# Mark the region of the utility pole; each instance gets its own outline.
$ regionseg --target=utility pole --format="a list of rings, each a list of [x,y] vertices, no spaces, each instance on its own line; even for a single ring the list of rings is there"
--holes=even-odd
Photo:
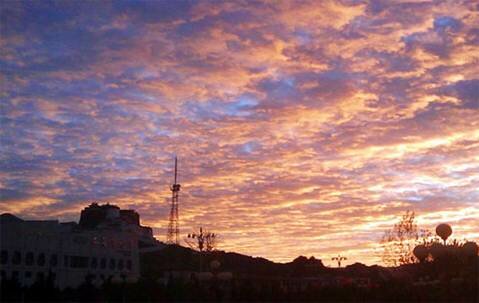
[[[179,244],[179,218],[178,211],[179,193],[181,185],[177,183],[177,158],[175,155],[175,157],[174,183],[169,187],[172,193],[171,206],[169,218],[169,222],[167,236],[167,244]]]

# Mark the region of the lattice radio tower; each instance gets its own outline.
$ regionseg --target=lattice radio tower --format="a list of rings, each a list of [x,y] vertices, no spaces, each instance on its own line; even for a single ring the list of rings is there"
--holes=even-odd
[[[167,243],[172,244],[179,244],[179,227],[178,204],[178,198],[181,185],[177,183],[177,157],[175,157],[175,162],[174,183],[169,187],[172,192],[171,207],[169,218],[169,222],[167,236]]]

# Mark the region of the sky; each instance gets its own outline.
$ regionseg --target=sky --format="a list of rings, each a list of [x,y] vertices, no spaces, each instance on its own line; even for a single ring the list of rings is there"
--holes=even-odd
[[[283,262],[301,255],[317,257],[332,265],[331,257],[338,254],[348,257],[347,263],[379,263],[377,245],[384,231],[390,228],[406,210],[414,210],[420,227],[432,229],[439,223],[451,223],[456,239],[479,240],[479,5],[478,1],[359,1],[353,0],[327,1],[1,1],[0,51],[0,213],[9,212],[26,219],[78,220],[80,210],[92,202],[110,203],[139,211],[144,225],[152,226],[159,241],[166,239],[174,157],[179,159],[180,204],[179,208],[181,239],[200,226],[220,234],[219,248]]]

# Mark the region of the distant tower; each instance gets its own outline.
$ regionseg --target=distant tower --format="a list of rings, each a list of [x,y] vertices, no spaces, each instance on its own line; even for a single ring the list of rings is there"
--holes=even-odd
[[[179,227],[178,204],[178,199],[180,188],[180,184],[177,184],[177,159],[175,156],[175,162],[174,183],[169,187],[172,192],[171,207],[169,218],[169,222],[167,236],[167,243],[172,244],[179,244]]]

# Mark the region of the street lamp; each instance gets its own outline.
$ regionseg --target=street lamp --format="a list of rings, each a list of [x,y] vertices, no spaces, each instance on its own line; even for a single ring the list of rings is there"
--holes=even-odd
[[[213,245],[215,240],[217,236],[215,233],[207,232],[203,232],[203,230],[201,226],[199,232],[200,233],[192,233],[187,235],[187,238],[195,241],[195,247],[199,250],[200,254],[200,271],[202,271],[202,258],[203,252],[204,250],[209,251],[213,249]]]
[[[346,260],[347,260],[347,258],[338,254],[338,256],[336,257],[334,257],[330,260],[337,261],[338,265],[338,268],[342,267],[341,266],[341,261]]]

